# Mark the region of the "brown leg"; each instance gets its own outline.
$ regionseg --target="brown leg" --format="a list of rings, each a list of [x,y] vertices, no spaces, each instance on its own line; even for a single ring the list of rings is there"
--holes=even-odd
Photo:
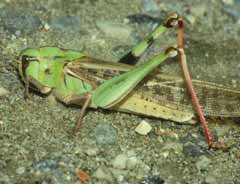
[[[198,116],[203,128],[205,137],[210,148],[212,144],[212,136],[208,127],[208,124],[203,114],[199,101],[192,83],[191,77],[188,68],[186,58],[183,47],[183,21],[181,16],[178,21],[178,45],[179,57],[179,61],[183,75],[188,91],[190,94],[194,108]]]
[[[75,135],[78,132],[82,124],[83,120],[83,118],[85,114],[87,108],[90,104],[91,100],[91,95],[90,93],[86,93],[81,95],[75,95],[65,96],[60,93],[57,91],[53,91],[54,94],[57,99],[67,105],[81,105],[82,107],[80,111],[79,117],[77,121],[74,129],[73,132]]]
[[[79,117],[77,122],[76,123],[74,131],[74,134],[76,134],[79,130],[82,124],[83,118],[85,114],[86,110],[89,105],[91,101],[91,95],[89,94],[85,95],[87,96],[83,96],[85,97],[85,101],[81,109]]]

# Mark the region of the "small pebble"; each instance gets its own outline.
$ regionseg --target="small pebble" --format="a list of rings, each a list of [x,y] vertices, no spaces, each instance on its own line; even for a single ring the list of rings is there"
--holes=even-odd
[[[105,181],[113,182],[113,178],[110,171],[106,168],[102,167],[99,167],[95,172],[93,175],[93,177],[94,177],[100,180],[107,180]]]
[[[53,28],[54,29],[62,31],[73,31],[71,30],[79,31],[81,28],[81,20],[79,16],[58,16],[60,17],[56,17],[52,18],[52,19],[49,26]]]
[[[58,164],[55,160],[49,159],[45,159],[47,160],[42,160],[36,163],[35,163],[34,167],[35,169],[43,172],[47,172],[53,169],[56,169],[58,165]]]
[[[164,184],[164,180],[159,176],[150,176],[152,177],[143,178],[140,182],[140,184]]]
[[[240,152],[237,152],[233,155],[235,155],[235,158],[240,159]]]
[[[112,162],[113,168],[120,169],[125,169],[126,167],[128,158],[127,155],[123,154],[119,154],[121,155],[117,155]]]
[[[0,9],[5,7],[5,5],[2,1],[0,4]]]
[[[16,173],[19,175],[23,174],[25,172],[25,168],[24,167],[20,167],[16,169]]]
[[[161,13],[159,12],[161,12],[158,6],[154,0],[142,0],[142,11],[144,14],[151,15],[153,17],[160,17]]]
[[[240,18],[240,9],[238,8],[228,7],[224,7],[223,10],[225,13],[231,16],[236,20],[239,20]]]
[[[200,170],[200,172],[203,171],[207,170],[208,167],[211,162],[211,160],[205,156],[203,155],[201,156],[200,156],[198,161],[196,162],[196,166],[199,172]]]
[[[102,145],[111,145],[116,143],[117,141],[117,133],[116,129],[111,126],[112,125],[106,124],[101,123],[97,125],[95,129],[95,137],[97,144]]]
[[[54,106],[56,106],[57,102],[58,104],[56,97],[53,95],[51,94],[47,96],[46,99],[49,105],[53,107]]]
[[[233,5],[234,4],[234,0],[222,0],[223,3],[227,5]]]
[[[128,159],[126,165],[127,168],[129,169],[133,169],[137,166],[136,165],[140,163],[140,160],[136,159],[138,158],[134,156],[129,158]]]
[[[191,24],[192,25],[194,25],[196,21],[196,17],[192,15],[187,15],[186,18]]]
[[[1,184],[5,184],[12,183],[10,181],[10,177],[9,176],[4,174],[0,172],[0,182]]]
[[[176,154],[181,154],[183,151],[183,145],[181,143],[175,142],[169,142],[168,144],[167,142],[161,150],[167,152],[165,151],[170,152],[174,152]]]
[[[45,23],[47,24],[44,24],[44,28],[47,32],[50,28],[49,24]]]
[[[195,17],[203,18],[206,13],[208,8],[206,4],[202,3],[200,4],[199,4],[190,8],[192,9],[190,10],[192,15]]]
[[[6,8],[2,8],[4,9],[0,9],[0,18],[2,21],[3,28],[9,31],[10,33],[14,34],[18,31],[25,34],[34,33],[40,27],[41,23],[41,21],[38,16],[33,15],[29,9],[24,9]]]
[[[117,182],[115,182],[121,184],[124,183],[124,180],[126,176],[128,173],[128,171],[120,169],[117,169],[113,168],[115,169],[111,169],[111,171],[113,175],[113,176]]]
[[[189,156],[194,157],[199,156],[203,154],[203,151],[199,145],[195,143],[189,142],[188,142],[184,144],[183,147],[183,153],[187,156]]]
[[[10,92],[6,89],[0,86],[0,97],[3,96],[5,96],[9,94]]]
[[[98,154],[99,150],[96,148],[87,148],[89,149],[85,150],[85,153],[89,156],[96,156]]]
[[[37,183],[50,183],[48,182],[47,182],[49,178],[51,178],[52,183],[73,183],[73,179],[76,178],[76,167],[72,165],[69,158],[64,156],[62,158],[58,157],[56,157],[52,159],[44,159],[39,161],[35,163],[31,166],[30,172],[25,172],[28,176],[29,177],[33,178],[37,177]]]
[[[143,122],[142,120],[140,124],[139,122],[139,125],[135,128],[135,132],[136,132],[141,135],[147,135],[152,129],[151,125],[147,122],[143,120]]]
[[[118,23],[114,23],[107,21],[99,21],[96,23],[98,28],[104,33],[108,36],[116,39],[120,39],[124,41],[129,41],[130,36],[132,32],[132,28],[129,26],[122,24]]]
[[[216,131],[216,134],[218,138],[222,138],[229,132],[230,128],[231,127],[223,126],[218,126],[217,128],[216,126],[214,130]]]
[[[205,183],[208,184],[218,184],[218,183],[215,177],[211,175],[208,175],[205,179]]]

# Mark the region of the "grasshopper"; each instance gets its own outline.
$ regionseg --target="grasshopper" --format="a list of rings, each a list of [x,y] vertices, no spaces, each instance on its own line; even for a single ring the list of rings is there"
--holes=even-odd
[[[174,13],[169,16],[163,24],[158,26],[152,33],[135,47],[117,63],[104,61],[87,56],[81,52],[53,47],[27,48],[20,53],[18,64],[18,69],[21,77],[25,85],[25,91],[28,96],[29,88],[46,95],[51,93],[60,101],[67,105],[73,104],[82,106],[78,120],[75,127],[75,133],[80,127],[87,107],[109,109],[166,119],[181,123],[193,123],[191,120],[195,114],[188,96],[182,78],[170,75],[157,73],[156,68],[166,59],[174,57],[178,55],[178,48],[173,46],[158,54],[147,62],[141,65],[135,66],[127,64],[129,60],[136,62],[144,51],[151,46],[154,41],[164,32],[169,28],[177,25],[178,15]],[[222,116],[231,117],[240,116],[240,91],[226,88],[220,85],[203,81],[193,80],[193,83],[196,89],[205,114],[211,116]]]

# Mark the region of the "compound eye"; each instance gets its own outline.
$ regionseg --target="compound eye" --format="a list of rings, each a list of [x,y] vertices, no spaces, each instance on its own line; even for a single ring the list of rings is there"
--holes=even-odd
[[[25,73],[25,69],[26,70],[28,66],[31,61],[37,61],[38,63],[39,59],[38,61],[37,57],[26,55],[22,55],[21,57],[20,55],[20,60],[17,62],[20,64],[21,68],[20,70],[22,71],[24,76],[26,75]]]
[[[24,62],[37,61],[38,61],[37,57],[34,56],[24,55],[22,57],[21,55],[21,60]]]

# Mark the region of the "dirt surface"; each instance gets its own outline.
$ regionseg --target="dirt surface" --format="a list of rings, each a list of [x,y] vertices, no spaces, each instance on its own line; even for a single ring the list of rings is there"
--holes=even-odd
[[[46,97],[32,92],[29,99],[24,99],[24,87],[16,69],[16,58],[22,50],[28,47],[54,46],[83,51],[91,56],[110,61],[116,62],[121,55],[151,31],[152,27],[165,17],[169,12],[176,11],[184,17],[185,23],[185,47],[191,72],[194,78],[219,83],[229,87],[240,88],[239,78],[240,40],[240,15],[233,12],[239,10],[240,5],[239,1],[192,0],[186,1],[174,1],[170,0],[154,1],[156,6],[150,6],[150,1],[124,0],[51,0],[47,1],[43,0],[36,1],[30,0],[0,0],[0,7],[0,143],[0,183],[89,183],[140,183],[155,184],[162,183],[171,184],[182,183],[235,184],[240,183],[239,175],[240,169],[240,146],[239,142],[240,134],[239,119],[209,118],[210,128],[215,138],[229,145],[228,150],[208,150],[200,126],[181,125],[161,119],[148,118],[117,112],[98,110],[90,110],[85,117],[85,123],[77,137],[73,136],[72,131],[79,112],[79,108],[68,107],[56,101],[53,96]],[[140,63],[146,61],[167,46],[176,43],[176,31],[172,30],[159,38],[151,48],[141,59]],[[138,134],[133,130],[143,119],[152,126],[152,130],[148,135],[144,136]],[[170,73],[180,72],[176,62],[166,62],[159,70]],[[153,18],[148,18],[142,14],[149,10],[149,6],[152,11],[148,12]]]

